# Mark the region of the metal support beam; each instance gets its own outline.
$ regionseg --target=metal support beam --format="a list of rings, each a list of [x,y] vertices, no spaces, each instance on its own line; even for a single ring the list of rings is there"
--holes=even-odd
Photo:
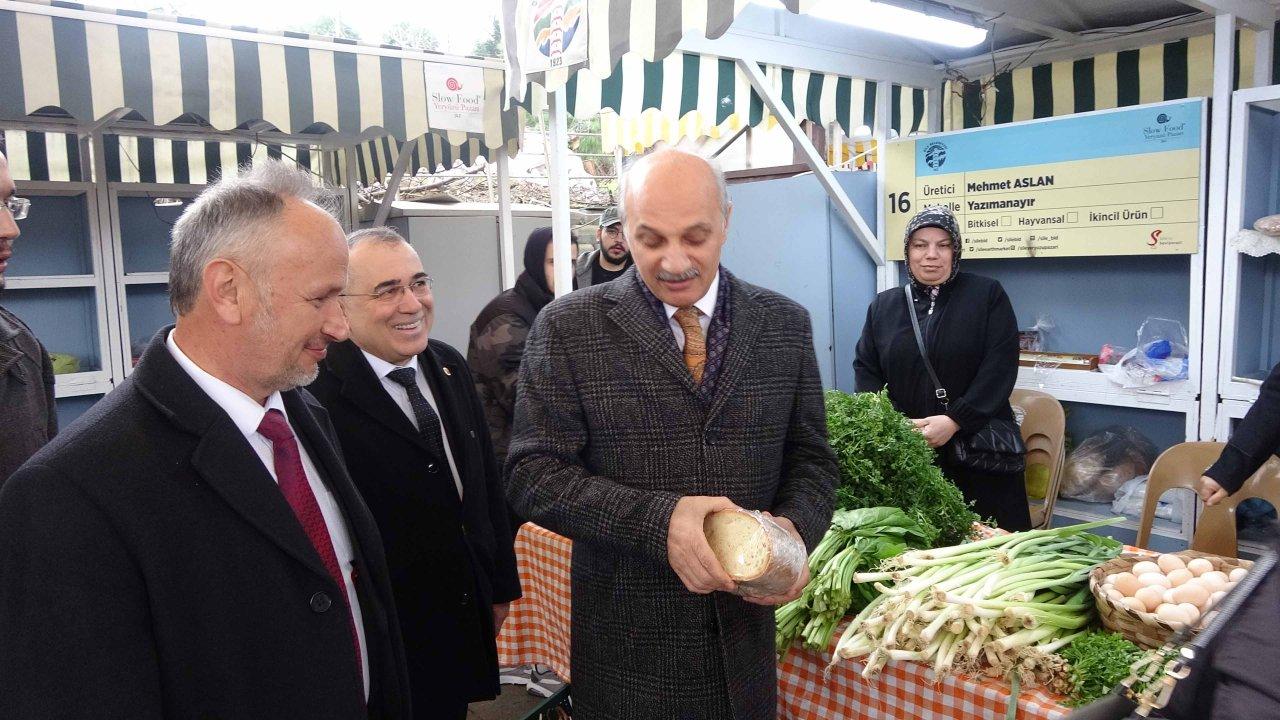
[[[884,239],[886,225],[885,190],[887,169],[885,164],[886,146],[891,118],[891,82],[881,81],[876,84],[876,100],[873,124],[873,138],[875,147],[876,167],[877,237]],[[898,285],[898,275],[897,262],[886,260],[877,270],[877,290],[882,291]],[[882,241],[881,246],[887,251],[888,244]]]
[[[1272,28],[1277,18],[1276,9],[1263,0],[1180,0],[1183,4],[1212,15],[1219,16],[1226,14],[1246,23],[1258,30],[1267,30]]]
[[[498,220],[501,285],[504,290],[514,287],[517,275],[517,269],[514,245],[514,232],[512,211],[509,160],[504,148],[497,153],[497,193],[499,213]]]
[[[771,112],[777,119],[794,144],[802,153],[805,161],[812,170],[834,204],[838,213],[852,231],[855,237],[878,266],[883,266],[885,261],[878,239],[856,209],[826,163],[798,123],[754,61],[738,59],[737,65],[747,77],[757,94],[761,96]]]
[[[385,225],[399,190],[400,185],[412,156],[416,142],[406,142],[401,146],[390,178],[387,184],[383,197],[376,214],[373,225],[377,227]]]
[[[1229,152],[1229,139],[1236,18],[1228,13],[1215,17],[1214,76],[1210,126],[1208,206],[1205,243],[1205,262],[1203,328],[1199,354],[1192,353],[1192,361],[1200,359],[1201,389],[1199,439],[1209,439],[1214,437],[1219,398],[1221,328],[1222,322],[1233,322],[1232,318],[1223,318],[1223,290],[1226,232],[1226,206]]]
[[[547,153],[551,204],[552,208],[553,253],[556,297],[561,297],[572,291],[573,261],[568,182],[567,108],[564,91],[548,93],[549,120]]]
[[[1011,13],[1005,9],[1011,4],[1007,2],[992,2],[988,0],[944,0],[947,6],[994,18],[996,23],[1002,24],[1059,41],[1065,44],[1077,44],[1083,41],[1083,37],[1073,32],[1025,18]],[[902,3],[902,6],[911,9],[918,9],[918,5]]]
[[[356,188],[356,155],[354,146],[349,146],[343,149],[345,170],[343,181],[343,194],[347,210],[346,227],[347,233],[355,230],[359,222],[358,194]]]

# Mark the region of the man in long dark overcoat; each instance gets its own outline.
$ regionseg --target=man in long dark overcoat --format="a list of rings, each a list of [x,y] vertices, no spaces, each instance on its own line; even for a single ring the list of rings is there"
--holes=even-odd
[[[624,177],[621,211],[636,266],[614,282],[580,290],[547,306],[533,327],[522,365],[512,441],[507,461],[508,496],[516,512],[573,540],[571,669],[576,719],[762,720],[776,715],[775,605],[799,596],[808,572],[785,594],[747,601],[731,593],[735,586],[711,552],[701,528],[706,514],[735,506],[769,512],[811,550],[827,529],[833,510],[837,465],[827,442],[822,394],[808,312],[788,298],[737,279],[719,264],[731,210],[722,176],[703,158],[670,149],[641,159]]]

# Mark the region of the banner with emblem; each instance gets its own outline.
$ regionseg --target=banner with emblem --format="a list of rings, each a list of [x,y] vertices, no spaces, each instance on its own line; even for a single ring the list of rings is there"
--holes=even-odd
[[[886,247],[889,259],[903,260],[902,237],[910,217],[926,207],[949,206],[958,217],[965,259],[989,258],[1175,254],[1198,253],[1203,229],[1202,205],[1207,103],[1202,97],[905,139],[886,144]]]
[[[520,54],[520,67],[524,73],[543,72],[554,69],[569,67],[587,61],[587,23],[586,0],[519,0],[515,18]]]

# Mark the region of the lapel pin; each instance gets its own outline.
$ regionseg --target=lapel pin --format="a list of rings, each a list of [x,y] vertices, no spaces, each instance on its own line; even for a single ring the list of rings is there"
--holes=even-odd
[[[451,376],[452,374],[449,368],[449,367],[446,366],[442,368],[443,372],[446,376]]]

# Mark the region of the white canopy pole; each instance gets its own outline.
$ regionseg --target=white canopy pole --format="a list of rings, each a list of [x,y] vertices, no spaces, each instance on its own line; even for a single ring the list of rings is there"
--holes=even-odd
[[[509,159],[504,148],[497,153],[497,170],[499,218],[499,251],[501,266],[501,285],[504,290],[514,287],[517,275],[517,268],[514,249],[513,220],[511,204],[511,193]]]
[[[386,224],[388,217],[399,191],[400,185],[406,171],[416,143],[411,141],[403,144],[400,149],[394,168],[384,192],[383,198],[376,213],[373,226],[380,227]]]
[[[807,163],[826,191],[840,215],[868,254],[879,267],[885,264],[884,254],[874,233],[865,222],[835,178],[830,168],[767,80],[755,62],[739,58],[736,62],[795,145],[799,148]]]
[[[555,296],[560,297],[572,291],[573,261],[568,182],[567,110],[564,91],[548,93],[549,123],[548,146],[546,150],[549,167],[550,202],[552,207],[553,255],[555,267]]]

